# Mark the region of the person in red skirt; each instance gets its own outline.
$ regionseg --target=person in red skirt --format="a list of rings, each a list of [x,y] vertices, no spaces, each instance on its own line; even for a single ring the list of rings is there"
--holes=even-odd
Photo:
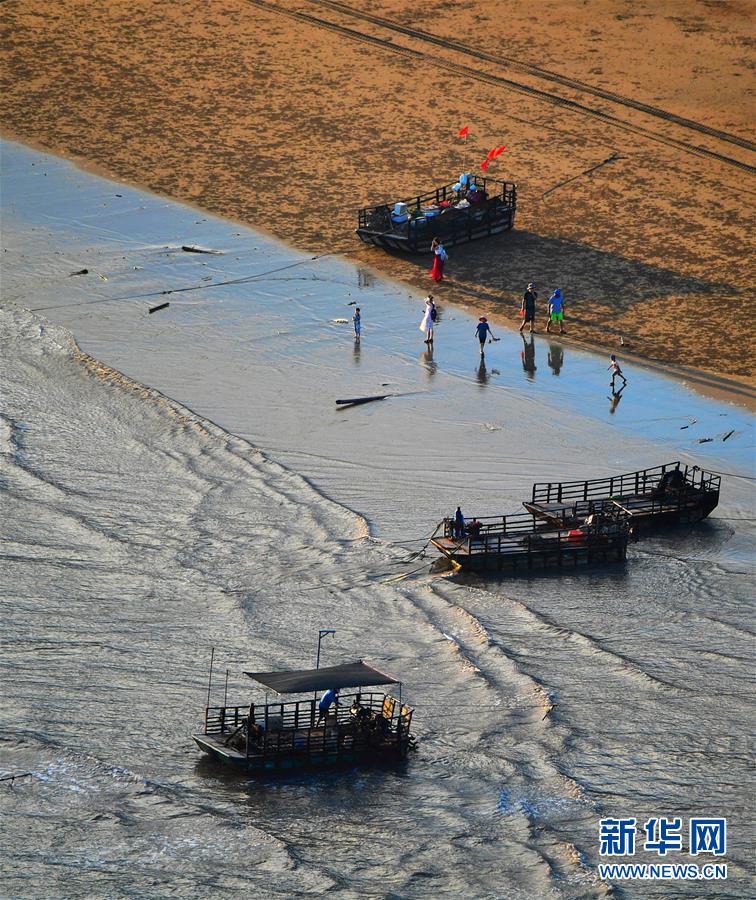
[[[440,282],[443,278],[444,265],[447,258],[447,254],[441,241],[434,237],[431,246],[431,250],[434,254],[433,266],[430,271],[431,276],[435,281]]]

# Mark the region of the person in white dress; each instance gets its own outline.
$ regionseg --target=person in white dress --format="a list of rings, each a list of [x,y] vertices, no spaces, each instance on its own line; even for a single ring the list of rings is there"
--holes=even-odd
[[[425,343],[432,344],[434,335],[434,327],[437,316],[437,311],[431,294],[426,298],[423,318],[419,326],[420,331],[427,333]]]

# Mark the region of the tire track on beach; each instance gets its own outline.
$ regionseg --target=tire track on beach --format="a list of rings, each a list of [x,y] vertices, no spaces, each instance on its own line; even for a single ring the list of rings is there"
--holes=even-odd
[[[391,40],[379,38],[351,28],[303,12],[287,9],[265,0],[245,0],[249,4],[273,14],[281,15],[341,34],[348,39],[372,45],[409,59],[449,71],[454,74],[499,87],[503,87],[579,114],[591,117],[611,126],[702,158],[710,159],[755,175],[756,167],[736,159],[679,139],[667,137],[642,126],[633,125],[611,114],[594,109],[576,101],[567,99],[538,88],[531,87],[503,76],[494,75],[465,65],[440,59],[424,52],[395,44]]]
[[[722,131],[623,95],[603,89],[508,56],[498,56],[436,35],[422,30],[409,27],[332,0],[309,0],[314,4],[328,8],[425,42],[434,44],[470,57],[522,72],[629,108],[731,144],[756,152],[756,144],[731,133]]]

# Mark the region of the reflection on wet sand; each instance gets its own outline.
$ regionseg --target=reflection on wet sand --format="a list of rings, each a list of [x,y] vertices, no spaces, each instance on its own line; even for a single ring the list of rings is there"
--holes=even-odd
[[[611,402],[610,407],[610,415],[611,413],[613,416],[622,397],[622,393],[625,388],[624,384],[618,391],[612,390],[612,394],[609,398]]]
[[[353,353],[353,359],[355,364],[358,365],[360,364],[361,354],[361,341],[359,336],[356,336],[354,340]]]
[[[419,359],[421,364],[427,371],[429,379],[433,378],[437,372],[438,366],[433,357],[433,347],[431,343],[425,350],[421,352]]]
[[[537,367],[535,363],[535,340],[531,334],[529,341],[523,333],[522,337],[523,343],[523,349],[520,354],[523,368],[529,380],[534,380]]]
[[[482,355],[481,357],[479,366],[477,370],[477,378],[478,382],[482,385],[488,384],[490,377],[488,373],[485,361],[485,359]]]
[[[549,343],[548,360],[548,365],[552,370],[554,375],[558,376],[564,363],[564,350],[561,344]]]

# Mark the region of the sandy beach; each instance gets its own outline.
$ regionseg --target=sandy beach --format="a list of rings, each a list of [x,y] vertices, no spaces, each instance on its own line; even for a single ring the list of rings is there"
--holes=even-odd
[[[750,235],[753,230],[754,165],[752,9],[748,3],[634,3],[608,0],[579,4],[529,3],[366,3],[304,2],[277,4],[263,0],[194,4],[38,2],[4,4],[6,56],[0,105],[5,133],[74,158],[78,163],[260,228],[309,251],[341,250],[374,269],[423,288],[428,283],[426,259],[398,259],[359,245],[353,233],[357,208],[452,180],[464,169],[474,169],[490,147],[503,142],[508,148],[488,174],[517,182],[520,195],[516,229],[506,236],[454,249],[442,300],[483,309],[497,322],[513,326],[522,290],[534,278],[545,292],[559,285],[567,296],[569,339],[612,350],[623,352],[752,384],[750,315],[754,282]],[[454,136],[463,124],[471,127],[467,144]]]

